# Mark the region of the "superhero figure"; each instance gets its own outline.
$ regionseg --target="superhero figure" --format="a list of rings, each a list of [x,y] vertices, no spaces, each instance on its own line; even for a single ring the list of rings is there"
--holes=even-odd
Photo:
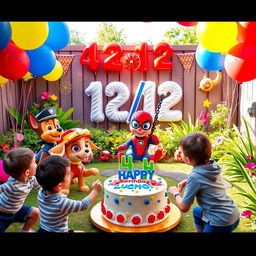
[[[133,155],[133,160],[138,160],[142,161],[146,157],[149,161],[153,160],[155,164],[158,161],[162,154],[162,150],[157,150],[154,155],[151,155],[147,152],[150,144],[158,145],[160,141],[159,141],[158,137],[154,134],[150,135],[152,130],[153,120],[152,116],[148,112],[144,111],[138,111],[133,114],[131,119],[130,126],[130,131],[134,136],[122,145],[118,146],[117,150],[122,151],[127,150],[130,146],[131,150],[126,152],[126,159],[129,155]],[[119,154],[119,158],[123,153]]]

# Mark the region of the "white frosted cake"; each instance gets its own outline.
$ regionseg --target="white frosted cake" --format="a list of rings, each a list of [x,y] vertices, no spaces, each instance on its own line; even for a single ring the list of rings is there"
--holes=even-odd
[[[136,170],[128,171],[118,170],[118,174],[106,179],[104,182],[104,198],[101,202],[101,211],[104,218],[110,222],[118,225],[130,227],[139,227],[153,225],[165,220],[168,216],[171,209],[170,206],[170,201],[168,197],[167,184],[165,180],[159,176],[154,175],[154,171]]]

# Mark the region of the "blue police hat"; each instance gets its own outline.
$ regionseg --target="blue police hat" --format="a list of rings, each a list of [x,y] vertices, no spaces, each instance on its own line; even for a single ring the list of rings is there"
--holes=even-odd
[[[46,108],[38,114],[35,116],[38,121],[41,122],[46,121],[46,120],[58,117],[58,115],[56,115],[56,109],[53,107],[48,107]]]

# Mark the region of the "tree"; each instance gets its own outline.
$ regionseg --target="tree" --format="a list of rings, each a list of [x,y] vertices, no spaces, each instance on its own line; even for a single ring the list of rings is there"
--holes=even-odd
[[[166,39],[163,40],[173,45],[182,45],[195,44],[199,44],[198,40],[197,39],[195,30],[194,26],[193,28],[175,27],[177,28],[172,28],[165,33],[164,36]]]
[[[97,32],[97,36],[95,40],[96,43],[102,45],[113,42],[119,43],[121,45],[125,45],[126,43],[126,38],[127,38],[123,33],[124,30],[123,29],[119,30],[112,24],[111,23],[103,22],[99,24],[99,29]]]
[[[70,32],[70,40],[69,45],[82,45],[86,44],[85,39],[84,41],[85,35],[85,33],[83,33],[79,31],[78,31],[75,29],[71,29]]]

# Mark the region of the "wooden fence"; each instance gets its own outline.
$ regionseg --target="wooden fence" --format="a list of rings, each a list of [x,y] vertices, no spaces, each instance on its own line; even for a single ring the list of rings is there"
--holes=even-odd
[[[90,122],[90,110],[91,98],[86,95],[84,91],[92,81],[101,81],[104,91],[107,84],[113,81],[120,81],[126,84],[130,91],[130,99],[119,109],[129,111],[131,106],[136,89],[140,81],[154,81],[157,86],[166,81],[172,81],[176,82],[181,86],[183,93],[181,100],[174,106],[170,109],[182,111],[183,120],[187,122],[189,113],[193,121],[199,117],[201,111],[206,109],[202,106],[203,100],[208,98],[212,103],[209,108],[209,111],[215,109],[217,104],[223,102],[227,102],[228,106],[232,108],[232,122],[238,125],[239,119],[239,110],[238,106],[239,98],[239,85],[228,76],[223,69],[221,83],[217,85],[209,92],[205,92],[198,89],[200,81],[205,74],[212,79],[216,76],[215,72],[207,72],[198,66],[194,58],[190,71],[185,71],[176,54],[195,53],[197,45],[172,45],[174,51],[172,57],[173,67],[171,71],[163,70],[153,70],[152,65],[155,55],[153,51],[153,46],[149,45],[148,49],[149,71],[145,72],[124,70],[120,72],[114,71],[105,71],[101,64],[98,72],[92,72],[87,66],[81,65],[79,60],[85,46],[68,46],[55,54],[74,55],[73,61],[66,75],[54,82],[50,82],[41,77],[36,78],[28,103],[28,106],[35,102],[40,104],[40,97],[42,92],[49,92],[58,96],[58,102],[65,112],[71,107],[75,109],[71,119],[81,120],[81,123],[95,126],[98,124]],[[0,88],[0,132],[6,131],[10,126],[10,120],[6,110],[6,106],[10,105],[20,110],[23,106],[19,106],[19,100],[21,96],[21,90],[24,80],[20,80],[14,84],[12,81]],[[118,128],[127,128],[127,123],[116,123],[109,120],[105,117],[104,122],[99,123],[99,126],[105,129],[115,126]],[[98,46],[98,52],[100,61],[102,64],[106,57],[103,53],[103,46]],[[107,97],[103,92],[103,108],[105,111],[106,104],[114,97]],[[123,50],[124,54],[134,50],[134,46],[123,46]],[[64,84],[72,86],[71,90],[62,91]],[[161,122],[161,127],[168,127],[168,122]],[[156,105],[159,98],[156,92]],[[138,109],[142,109],[142,104],[140,104]]]

